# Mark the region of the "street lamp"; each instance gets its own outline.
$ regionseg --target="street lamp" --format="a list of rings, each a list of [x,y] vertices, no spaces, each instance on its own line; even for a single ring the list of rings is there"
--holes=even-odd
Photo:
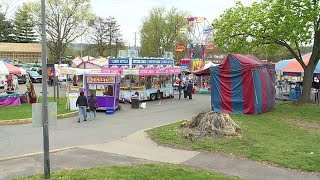
[[[158,49],[158,55],[159,57],[163,57],[165,52],[165,48],[164,47],[160,46],[160,48]],[[164,50],[162,51],[162,49]],[[163,52],[163,53],[162,53]]]

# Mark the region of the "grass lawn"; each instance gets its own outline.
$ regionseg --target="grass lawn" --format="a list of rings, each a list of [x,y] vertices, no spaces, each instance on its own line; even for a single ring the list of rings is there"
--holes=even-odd
[[[184,138],[183,132],[179,128],[180,122],[150,130],[148,132],[152,139],[158,143],[197,150],[202,150],[214,152],[220,152],[228,154],[233,154],[255,160],[260,160],[286,167],[291,168],[314,172],[320,172],[320,106],[312,105],[308,105],[301,107],[286,103],[277,103],[274,111],[256,116],[252,115],[232,115],[233,120],[242,127],[243,133],[242,137],[220,139],[204,138],[195,142],[191,142]]]
[[[64,171],[52,174],[50,179],[107,179],[138,180],[151,179],[158,180],[167,179],[186,180],[190,179],[191,180],[202,180],[200,179],[206,180],[211,179],[228,180],[237,179],[234,177],[229,177],[219,174],[209,172],[201,170],[197,170],[173,165],[165,164],[150,164],[152,165],[134,166],[123,166],[107,167],[103,167],[88,169]],[[33,176],[35,177],[21,178],[24,179],[31,179],[29,180],[43,179],[43,176]]]
[[[22,104],[18,106],[11,106],[1,107],[0,110],[0,121],[3,120],[21,119],[30,118],[32,117],[32,105],[30,104]],[[71,111],[66,110],[65,106],[66,104],[66,98],[59,98],[59,104],[57,108],[58,112],[58,114],[62,114],[70,112]],[[54,101],[53,97],[49,97],[48,100],[49,102],[53,102]],[[40,96],[40,100],[41,102],[41,98]]]

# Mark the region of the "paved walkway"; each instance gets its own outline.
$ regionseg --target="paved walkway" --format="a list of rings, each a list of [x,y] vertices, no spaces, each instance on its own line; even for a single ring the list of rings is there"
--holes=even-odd
[[[172,99],[167,99],[159,101],[147,102],[147,109],[131,109],[130,104],[122,104],[123,109],[121,111],[117,111],[114,115],[107,115],[103,112],[97,113],[97,120],[85,122],[77,123],[77,117],[67,118],[62,120],[58,120],[57,127],[49,127],[50,149],[58,149],[73,146],[79,146],[83,145],[104,143],[120,139],[141,130],[189,118],[195,115],[199,112],[209,110],[210,106],[209,95],[195,95],[192,100],[184,99],[180,101],[176,98]],[[36,152],[41,152],[43,148],[42,145],[42,128],[36,128],[29,124],[23,124],[25,125],[4,126],[0,126],[0,159]]]
[[[52,170],[55,171],[66,169],[75,169],[99,166],[120,165],[130,165],[147,164],[160,162],[177,164],[205,169],[210,171],[217,172],[232,176],[237,176],[244,179],[253,180],[286,180],[320,180],[320,175],[299,172],[294,170],[289,170],[284,168],[276,167],[267,164],[249,160],[236,158],[236,157],[225,156],[213,153],[207,153],[174,149],[160,146],[150,140],[144,131],[140,131],[121,139],[106,143],[81,146],[67,150],[51,153]],[[27,176],[37,173],[42,173],[42,156],[38,155],[3,161],[0,161],[0,179],[7,179],[16,177]]]

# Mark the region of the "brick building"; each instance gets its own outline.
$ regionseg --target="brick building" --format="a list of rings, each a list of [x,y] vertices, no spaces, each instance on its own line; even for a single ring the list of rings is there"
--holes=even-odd
[[[39,43],[0,43],[0,59],[7,59],[19,61],[27,63],[41,62],[41,44]]]

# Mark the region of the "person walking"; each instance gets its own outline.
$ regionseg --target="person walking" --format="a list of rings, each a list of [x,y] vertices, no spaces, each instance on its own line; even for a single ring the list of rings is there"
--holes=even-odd
[[[181,99],[181,95],[182,93],[183,87],[181,83],[181,81],[179,81],[178,89],[179,93],[179,101]]]
[[[88,106],[87,98],[84,96],[84,92],[82,91],[81,90],[80,95],[77,99],[76,103],[76,107],[79,107],[79,116],[78,123],[80,123],[81,117],[82,114],[83,116],[84,121],[86,121],[86,109]]]
[[[92,113],[94,117],[93,116],[94,121],[96,118],[96,108],[98,108],[97,100],[96,99],[92,93],[89,100],[90,119],[91,122],[92,118]]]
[[[192,99],[192,95],[193,85],[191,81],[190,80],[187,86],[187,93],[189,97],[189,99]]]
[[[187,93],[187,84],[188,83],[184,82],[182,88],[183,88],[184,98],[186,99],[188,94]]]

